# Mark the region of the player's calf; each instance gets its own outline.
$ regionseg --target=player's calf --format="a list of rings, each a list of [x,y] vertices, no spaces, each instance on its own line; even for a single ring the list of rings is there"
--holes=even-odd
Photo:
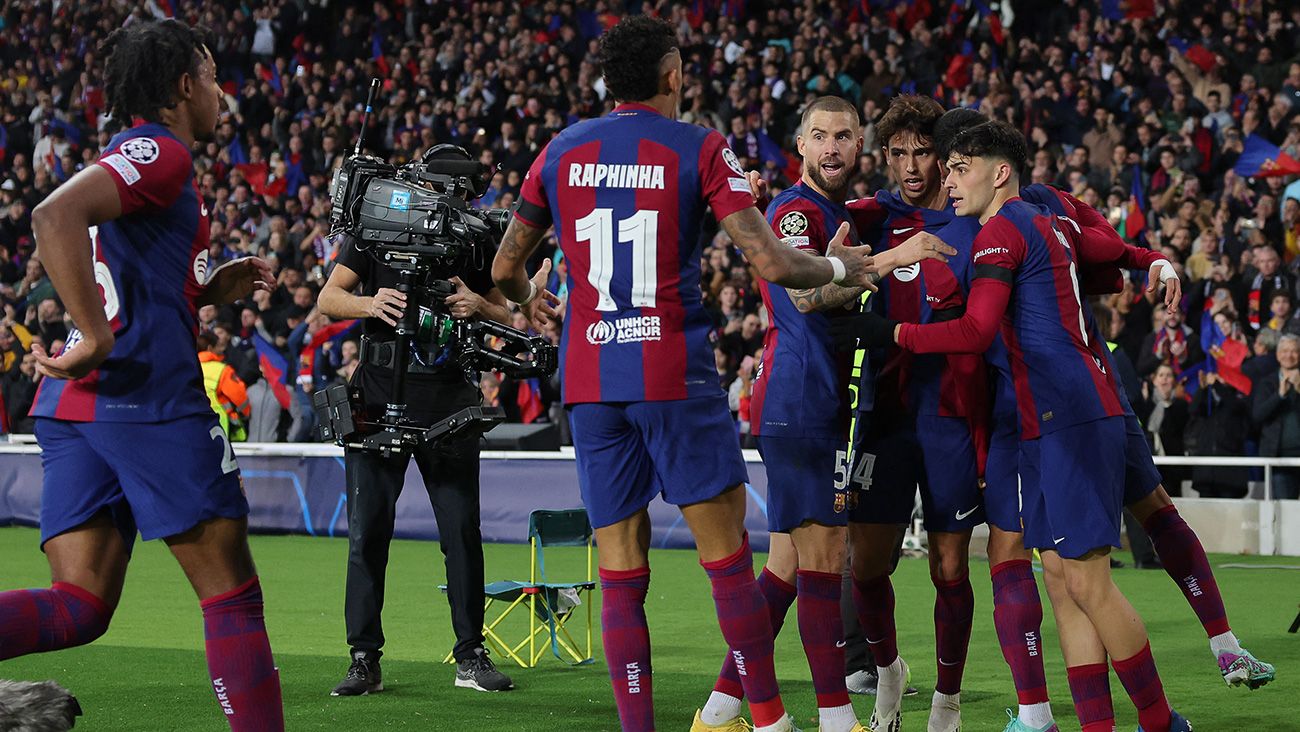
[[[63,582],[56,582],[48,589],[18,590],[0,593],[0,660],[41,652],[53,651],[88,644],[106,633],[113,613],[112,609],[98,597],[79,586]]]
[[[274,664],[265,626],[263,598],[257,576],[231,590],[202,600],[200,604],[203,611],[206,655],[213,689],[221,709],[234,732],[274,732],[284,729],[283,709],[278,671]]]

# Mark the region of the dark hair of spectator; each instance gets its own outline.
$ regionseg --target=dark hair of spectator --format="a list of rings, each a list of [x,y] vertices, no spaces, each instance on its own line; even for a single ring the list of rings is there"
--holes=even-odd
[[[176,107],[175,89],[183,73],[195,75],[202,60],[211,58],[203,32],[177,20],[169,19],[161,22],[140,21],[116,30],[107,37],[99,49],[101,57],[106,58],[104,74],[107,111],[125,125],[134,117],[153,122],[160,121],[161,110]]]
[[[887,148],[894,136],[902,132],[911,132],[919,138],[933,138],[936,123],[944,113],[942,105],[932,98],[920,95],[901,95],[894,98],[877,126],[877,138],[883,147]]]
[[[196,348],[197,352],[209,351],[214,347],[216,342],[214,337],[210,334],[203,331],[196,336]]]
[[[959,132],[952,140],[949,152],[965,157],[974,157],[995,158],[1007,161],[1018,174],[1024,169],[1027,157],[1027,147],[1024,135],[1003,121],[991,121]]]
[[[672,25],[666,21],[644,15],[627,17],[601,36],[598,60],[602,68],[607,89],[617,101],[644,101],[660,93],[661,62],[666,55],[677,48],[676,34]]]
[[[944,113],[934,125],[933,144],[939,160],[946,161],[951,143],[956,134],[971,127],[988,122],[989,118],[972,109],[966,108],[954,108]]]
[[[856,126],[860,126],[860,120],[855,105],[841,97],[835,96],[822,96],[813,100],[805,109],[801,118],[801,129],[806,128],[810,117],[814,112],[823,111],[834,113],[845,113],[849,115]]]

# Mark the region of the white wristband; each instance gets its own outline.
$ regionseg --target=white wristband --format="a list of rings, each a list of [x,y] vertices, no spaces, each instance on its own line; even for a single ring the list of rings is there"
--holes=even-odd
[[[1162,282],[1177,278],[1178,276],[1171,263],[1167,259],[1162,259],[1156,261],[1153,265],[1160,265],[1160,272],[1159,277]]]
[[[841,284],[847,275],[846,266],[840,258],[836,257],[826,257],[833,269],[833,276],[831,282],[834,284]]]
[[[522,301],[518,303],[521,306],[526,306],[536,299],[540,292],[540,290],[532,280],[529,281],[530,289],[529,295]]]

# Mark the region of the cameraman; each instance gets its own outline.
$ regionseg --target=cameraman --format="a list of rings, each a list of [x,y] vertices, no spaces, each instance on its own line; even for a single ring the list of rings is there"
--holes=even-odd
[[[479,441],[477,437],[414,449],[414,456],[432,504],[445,560],[457,666],[455,685],[482,691],[512,690],[513,682],[494,667],[483,646],[484,566],[480,528],[479,477]],[[384,690],[379,661],[384,640],[381,618],[389,545],[393,535],[396,505],[410,460],[407,454],[384,457],[377,453],[345,448],[349,542],[349,557],[346,581],[345,619],[352,660],[345,679],[331,692],[335,696],[361,695]],[[349,383],[361,393],[365,413],[371,419],[383,414],[392,391],[395,326],[408,303],[405,295],[396,289],[399,274],[357,247],[356,239],[345,235],[333,270],[319,295],[319,310],[335,319],[364,318],[362,355]],[[467,407],[479,405],[479,390],[466,382],[454,360],[446,365],[411,370],[406,381],[407,417],[416,425],[431,425]],[[453,317],[508,322],[507,303],[490,278],[491,251],[475,253],[450,280],[457,290],[444,300]]]

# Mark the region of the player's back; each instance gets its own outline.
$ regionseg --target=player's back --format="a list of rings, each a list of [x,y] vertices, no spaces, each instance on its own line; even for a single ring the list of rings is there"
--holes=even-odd
[[[105,311],[117,339],[107,359],[93,372],[75,381],[43,379],[30,414],[76,421],[153,422],[211,411],[196,354],[197,298],[210,273],[208,211],[194,183],[192,159],[188,148],[160,124],[145,124],[121,132],[112,139],[97,164],[109,172],[117,186],[122,205],[122,215],[91,229],[96,281],[101,290]],[[73,329],[64,350],[80,342],[80,332]]]
[[[984,226],[976,238],[972,258],[977,278],[989,272],[983,268],[1014,262],[1011,298],[1002,331],[1009,352],[1021,417],[1022,439],[1030,439],[1059,428],[1123,413],[1113,374],[1105,357],[1100,355],[1084,312],[1077,279],[1076,236],[1068,227],[1063,230],[1049,209],[1012,198]]]
[[[750,414],[753,435],[844,438],[849,422],[844,390],[849,368],[848,357],[836,353],[828,332],[831,318],[849,314],[847,310],[801,313],[792,301],[786,288],[760,280],[759,290],[769,317],[769,328],[764,337],[763,359],[754,383]],[[842,223],[853,223],[846,208],[801,182],[777,194],[766,211],[767,220],[783,243],[824,256],[827,244]],[[856,230],[851,230],[848,243],[856,244]]]
[[[581,122],[558,135],[535,161],[526,183],[518,216],[537,225],[552,224],[568,265],[568,299],[561,348],[565,403],[675,400],[721,393],[708,336],[713,325],[702,303],[699,262],[701,220],[710,206],[718,220],[753,204],[741,167],[718,132],[668,119],[644,104],[623,104],[605,117]]]

